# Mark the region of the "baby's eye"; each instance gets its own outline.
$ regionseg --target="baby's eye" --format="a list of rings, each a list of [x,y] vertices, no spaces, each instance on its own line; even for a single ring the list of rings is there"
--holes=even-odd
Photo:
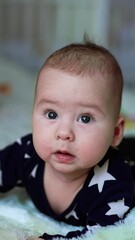
[[[57,114],[55,111],[49,111],[45,112],[45,115],[47,119],[52,119],[52,120],[57,118],[58,115]]]
[[[79,117],[78,120],[79,122],[87,124],[88,123],[89,123],[94,119],[90,116],[88,115],[83,115]]]

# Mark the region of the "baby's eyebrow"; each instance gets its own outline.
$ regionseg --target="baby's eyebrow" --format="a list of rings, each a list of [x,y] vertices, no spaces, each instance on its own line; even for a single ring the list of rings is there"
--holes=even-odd
[[[101,108],[98,104],[90,103],[83,103],[81,102],[79,103],[80,107],[84,108],[93,109],[97,111],[102,113],[103,115],[103,112]]]
[[[77,105],[81,108],[84,109],[93,110],[99,112],[103,115],[104,115],[104,113],[98,104],[85,102],[77,101],[76,104]],[[41,98],[43,99],[39,99],[36,104],[37,106],[41,106],[47,104],[58,105],[56,106],[64,107],[64,103],[62,101],[48,98]]]
[[[42,99],[41,99],[37,101],[37,105],[51,104],[53,104],[60,105],[60,101],[50,99],[44,98]]]

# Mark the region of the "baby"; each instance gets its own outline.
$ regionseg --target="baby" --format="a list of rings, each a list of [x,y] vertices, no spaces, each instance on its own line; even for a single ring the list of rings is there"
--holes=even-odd
[[[76,226],[83,226],[82,231],[70,231],[66,236],[58,235],[50,235],[45,233],[37,239],[53,239],[57,238],[70,239],[85,235],[89,231],[91,226],[99,225],[104,226],[113,224],[117,221],[124,218],[133,205],[134,191],[133,181],[130,168],[125,158],[120,151],[116,148],[120,143],[123,137],[124,125],[124,119],[120,114],[123,84],[123,79],[120,67],[112,54],[106,49],[93,43],[86,39],[83,43],[71,44],[60,49],[52,54],[45,62],[39,73],[37,81],[33,111],[33,133],[21,138],[11,145],[0,151],[0,168],[1,172],[0,187],[0,191],[6,191],[17,185],[25,187],[36,207],[43,213],[57,220]]]

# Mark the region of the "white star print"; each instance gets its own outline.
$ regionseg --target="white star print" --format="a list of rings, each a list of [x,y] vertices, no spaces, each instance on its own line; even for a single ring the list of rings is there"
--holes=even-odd
[[[37,164],[32,171],[30,175],[31,176],[34,178],[36,177],[36,175],[38,164]]]
[[[107,212],[106,213],[105,215],[109,215],[107,216],[114,215],[118,215],[119,218],[123,218],[124,214],[129,210],[129,207],[127,206],[125,206],[124,201],[124,199],[120,200],[116,201],[118,202],[112,202],[108,203],[108,204],[110,208],[111,209]]]
[[[78,218],[76,213],[74,209],[75,209],[76,205],[73,210],[64,217],[67,219],[71,216],[72,216],[76,219],[78,220],[80,218]]]
[[[21,184],[22,182],[22,180],[18,180],[17,183],[17,184]]]
[[[98,186],[98,188],[99,192],[103,192],[102,191],[105,181],[114,180],[116,180],[112,175],[107,172],[109,163],[109,158],[104,164],[104,165],[100,167],[100,166],[97,165],[94,169],[94,173],[95,173],[88,186],[89,187],[90,187],[97,184]]]
[[[27,145],[28,145],[32,142],[30,141],[31,140],[27,141]]]
[[[32,157],[26,153],[25,152],[24,158],[27,159]]]
[[[22,145],[22,142],[20,138],[19,138],[15,141],[20,145]]]

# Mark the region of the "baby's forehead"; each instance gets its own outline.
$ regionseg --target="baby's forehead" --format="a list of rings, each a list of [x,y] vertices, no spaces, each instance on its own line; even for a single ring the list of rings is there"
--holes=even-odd
[[[55,83],[55,85],[59,90],[60,92],[60,87],[59,83],[61,84],[65,79],[66,76],[66,82],[68,78],[67,76],[69,75],[69,81],[71,81],[75,78],[80,77],[78,78],[82,80],[81,81],[77,81],[75,82],[77,90],[80,86],[82,89],[83,87],[89,91],[87,91],[91,96],[91,93],[89,89],[92,87],[93,91],[92,95],[93,95],[95,90],[97,94],[97,87],[99,91],[98,90],[99,100],[101,96],[110,106],[115,104],[116,105],[120,105],[121,98],[119,89],[115,83],[118,81],[110,74],[104,74],[99,71],[96,71],[88,74],[88,73],[77,75],[79,74],[71,73],[70,71],[53,68],[47,67],[48,68],[43,68],[41,72],[40,73],[39,80],[39,84],[37,88],[38,91],[42,90],[42,87],[48,91],[47,89],[53,86]],[[46,83],[46,76],[48,76],[47,79],[47,86]],[[59,81],[59,76],[60,78],[62,77],[61,81]],[[89,82],[90,80],[90,85],[88,84]],[[84,91],[83,94],[85,94]],[[58,74],[61,73],[63,74]],[[84,80],[86,79],[87,81]],[[51,83],[48,82],[50,81]],[[71,86],[72,88],[72,83]],[[54,80],[54,84],[53,83]],[[91,84],[92,81],[92,85]]]
[[[37,81],[37,84],[41,79],[45,81],[46,80],[46,76],[51,75],[51,73],[55,74],[56,78],[58,74],[61,73],[63,74],[63,82],[64,80],[64,74],[69,75],[69,77],[75,77],[81,78],[84,83],[85,84],[84,78],[85,79],[89,79],[87,80],[92,81],[96,83],[96,85],[98,81],[99,85],[101,85],[108,88],[113,88],[113,85],[117,85],[115,81],[115,76],[114,76],[110,73],[103,73],[98,70],[98,69],[94,71],[88,70],[90,71],[86,71],[79,73],[70,69],[62,69],[57,67],[55,68],[49,67],[47,66],[43,67],[39,73]]]
[[[79,74],[75,72],[72,72],[66,69],[62,70],[58,68],[56,68],[44,67],[41,71],[39,75],[38,82],[42,82],[42,84],[46,84],[46,80],[51,82],[54,80],[54,82],[59,84],[59,80],[57,83],[57,79],[58,81],[60,77],[64,83],[66,77],[67,80],[69,75],[69,81],[73,81],[71,80],[75,78],[81,79],[81,81],[76,81],[77,89],[80,83],[81,84],[83,81],[83,85],[93,82],[93,86],[94,85],[101,88],[101,90],[110,92],[110,95],[112,90],[113,92],[113,87],[114,81],[110,77],[110,75],[106,74],[100,73],[100,71],[91,72],[87,73],[89,72]],[[88,81],[85,81],[86,80]]]

